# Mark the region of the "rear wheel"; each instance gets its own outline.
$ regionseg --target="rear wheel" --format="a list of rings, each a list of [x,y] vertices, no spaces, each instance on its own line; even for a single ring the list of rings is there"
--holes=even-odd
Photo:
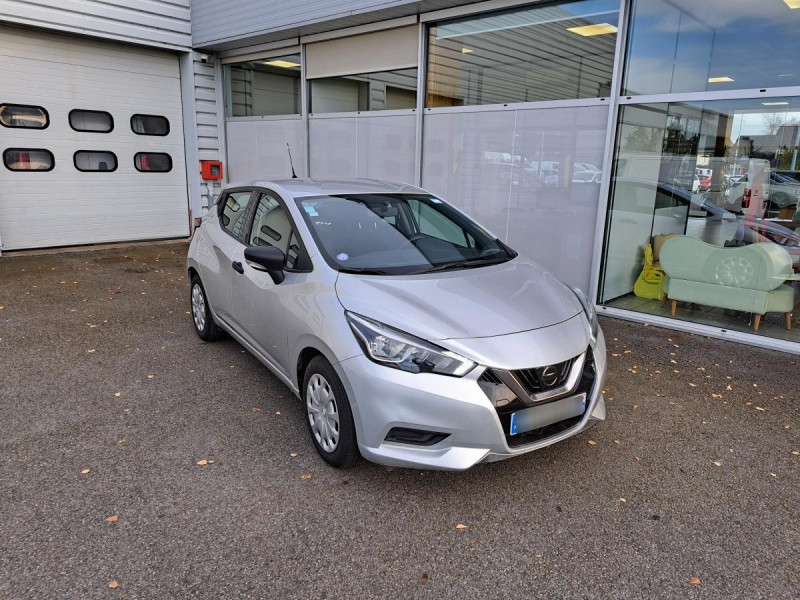
[[[355,428],[349,401],[341,381],[330,363],[323,356],[317,356],[309,364],[305,371],[303,381],[303,396],[307,417],[306,422],[313,442],[320,456],[329,464],[338,468],[347,468],[357,463],[359,456]]]
[[[224,331],[219,328],[215,322],[211,313],[206,297],[205,292],[199,277],[195,275],[191,278],[190,291],[190,297],[193,321],[196,332],[201,339],[208,342],[216,341],[224,337]]]

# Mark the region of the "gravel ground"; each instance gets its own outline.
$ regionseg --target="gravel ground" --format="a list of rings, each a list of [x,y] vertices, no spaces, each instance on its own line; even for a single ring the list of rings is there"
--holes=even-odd
[[[602,321],[609,342],[608,420],[586,433],[527,456],[458,473],[392,469],[362,461],[348,472],[331,469],[318,458],[305,430],[300,404],[278,380],[233,341],[203,344],[192,331],[184,266],[187,245],[174,243],[33,256],[3,256],[0,268],[0,598],[477,598],[798,598],[800,591],[798,484],[800,358],[794,356],[613,320]]]

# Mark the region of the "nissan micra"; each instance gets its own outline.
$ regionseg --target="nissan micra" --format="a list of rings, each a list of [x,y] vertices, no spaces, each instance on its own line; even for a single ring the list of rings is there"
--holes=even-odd
[[[378,463],[410,467],[456,470],[529,452],[568,438],[605,419],[603,389],[606,367],[606,348],[593,305],[580,290],[565,285],[540,266],[522,256],[447,202],[421,189],[407,185],[370,180],[314,181],[293,179],[284,181],[262,181],[227,187],[194,233],[188,256],[191,310],[199,338],[209,342],[229,334],[262,362],[302,400],[310,437],[323,460],[336,467],[348,467],[361,456]]]

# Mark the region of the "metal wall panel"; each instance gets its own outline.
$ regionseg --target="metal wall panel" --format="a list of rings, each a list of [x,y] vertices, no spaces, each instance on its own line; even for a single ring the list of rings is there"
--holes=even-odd
[[[607,106],[578,107],[428,114],[424,118],[422,186],[451,202],[469,214],[521,253],[546,267],[562,280],[585,290],[589,289],[594,229],[600,197],[604,145],[609,113]]]
[[[0,21],[81,34],[177,49],[185,49],[191,46],[190,0],[105,0],[101,2],[88,2],[81,0],[39,0],[35,3],[18,0],[0,0]]]
[[[235,182],[275,179],[291,178],[291,169],[287,147],[287,142],[291,150],[291,154],[296,174],[300,177],[305,177],[305,138],[302,120],[298,118],[281,120],[229,120],[226,125],[227,141],[227,150],[229,162],[229,180]]]

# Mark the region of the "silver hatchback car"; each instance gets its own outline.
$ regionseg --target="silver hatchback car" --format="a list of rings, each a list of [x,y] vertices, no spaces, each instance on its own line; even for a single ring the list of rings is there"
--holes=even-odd
[[[208,342],[229,334],[265,364],[304,402],[310,436],[321,457],[336,468],[350,466],[361,456],[378,463],[410,467],[456,470],[525,453],[573,436],[605,418],[603,387],[606,369],[606,348],[593,305],[580,290],[564,285],[543,268],[522,257],[460,211],[430,193],[408,185],[370,180],[310,181],[261,181],[226,188],[194,234],[188,254],[191,305],[196,332]]]

